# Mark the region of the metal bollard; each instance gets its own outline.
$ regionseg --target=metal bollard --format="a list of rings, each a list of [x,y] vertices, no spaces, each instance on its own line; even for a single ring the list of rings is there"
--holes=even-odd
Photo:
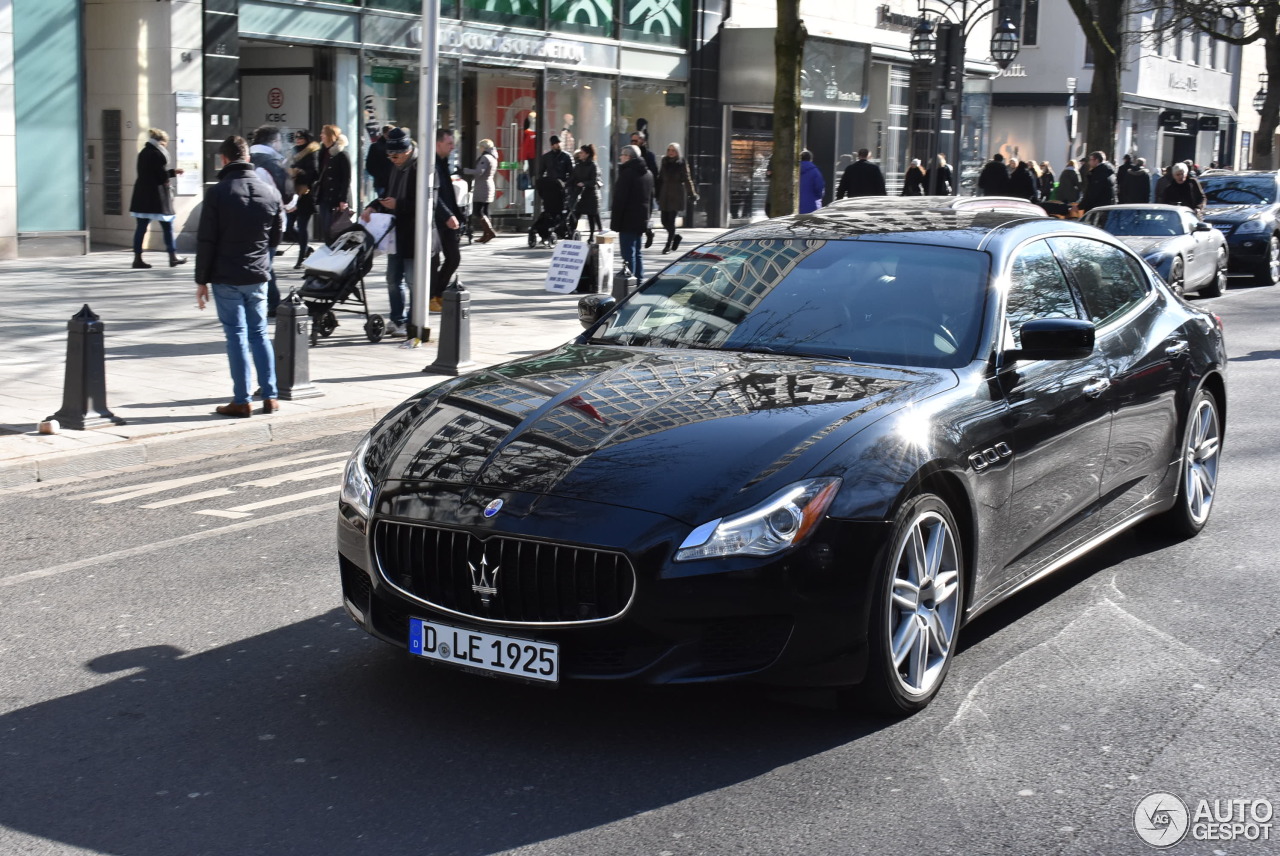
[[[106,406],[104,325],[86,303],[81,310],[69,320],[63,404],[60,410],[44,422],[57,421],[61,427],[80,430],[112,424],[125,425],[127,420],[114,416]]]
[[[311,383],[309,376],[309,339],[311,320],[305,305],[294,288],[278,305],[273,343],[276,365],[278,397],[283,400],[296,400],[323,396],[324,392]]]
[[[455,376],[475,368],[477,364],[470,358],[470,295],[456,277],[442,295],[442,309],[436,361],[421,370],[425,373]]]

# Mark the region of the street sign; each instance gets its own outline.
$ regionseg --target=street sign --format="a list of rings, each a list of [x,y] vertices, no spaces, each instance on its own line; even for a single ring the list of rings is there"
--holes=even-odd
[[[399,84],[404,82],[405,70],[398,67],[380,67],[374,66],[371,70],[371,80],[375,83],[384,83]]]

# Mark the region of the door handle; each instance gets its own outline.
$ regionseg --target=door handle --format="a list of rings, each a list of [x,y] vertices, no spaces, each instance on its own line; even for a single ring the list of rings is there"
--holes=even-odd
[[[1083,392],[1087,397],[1096,398],[1100,396],[1111,387],[1111,383],[1110,379],[1105,377],[1093,381],[1083,387]]]
[[[1166,346],[1165,351],[1166,357],[1172,359],[1180,356],[1188,351],[1189,347],[1189,343],[1184,340],[1178,340]]]

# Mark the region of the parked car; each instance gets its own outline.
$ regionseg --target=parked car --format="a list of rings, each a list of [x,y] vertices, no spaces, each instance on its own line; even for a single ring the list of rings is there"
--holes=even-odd
[[[1225,414],[1227,357],[1218,318],[1179,299],[1137,254],[1096,228],[965,199],[865,197],[815,212],[739,227],[681,256],[620,303],[596,293],[578,303],[585,333],[560,348],[441,382],[394,408],[359,444],[346,466],[338,511],[339,564],[344,608],[362,629],[436,666],[547,684],[578,680],[684,683],[739,680],[856,688],[846,694],[898,715],[925,707],[943,684],[965,622],[1137,523],[1148,521],[1182,537],[1199,533],[1214,506]]]
[[[1126,204],[1094,208],[1087,213],[1083,220],[1112,234],[1141,256],[1159,273],[1177,294],[1199,292],[1211,297],[1220,296],[1226,288],[1229,262],[1226,240],[1222,232],[1198,218],[1195,213],[1184,207],[1160,204]]]
[[[1239,171],[1204,175],[1199,179],[1206,196],[1205,221],[1215,226],[1225,234],[1229,250],[1230,271],[1251,273],[1259,285],[1273,285],[1280,281],[1280,174],[1274,171]]]

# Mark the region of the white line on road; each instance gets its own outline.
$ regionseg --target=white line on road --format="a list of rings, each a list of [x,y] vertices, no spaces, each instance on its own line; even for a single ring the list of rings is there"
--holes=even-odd
[[[230,488],[218,488],[171,499],[159,501],[139,506],[143,509],[155,509],[207,499],[224,496],[234,493]]]
[[[233,507],[227,510],[233,512],[239,512],[254,511],[258,509],[274,506],[309,498],[335,493],[340,490],[341,485],[331,485],[326,487],[304,492],[251,503]]]
[[[94,500],[99,504],[113,504],[177,488],[206,482],[223,477],[267,470],[346,457],[350,454],[346,452],[324,454],[309,453],[306,457],[281,459],[233,468],[205,474],[150,483],[142,483],[120,488],[114,488],[64,497],[69,500],[85,499],[100,496],[107,498]]]
[[[341,473],[345,466],[345,461],[334,461],[322,466],[290,473],[239,483],[236,487],[274,487],[288,482],[310,480],[328,475]]]
[[[42,569],[22,573],[9,577],[0,578],[0,587],[8,587],[35,580],[51,577],[67,572],[146,554],[231,533],[300,517],[319,512],[334,512],[334,505],[329,502],[257,519],[244,521],[219,528],[192,533],[158,542],[108,553]]]

